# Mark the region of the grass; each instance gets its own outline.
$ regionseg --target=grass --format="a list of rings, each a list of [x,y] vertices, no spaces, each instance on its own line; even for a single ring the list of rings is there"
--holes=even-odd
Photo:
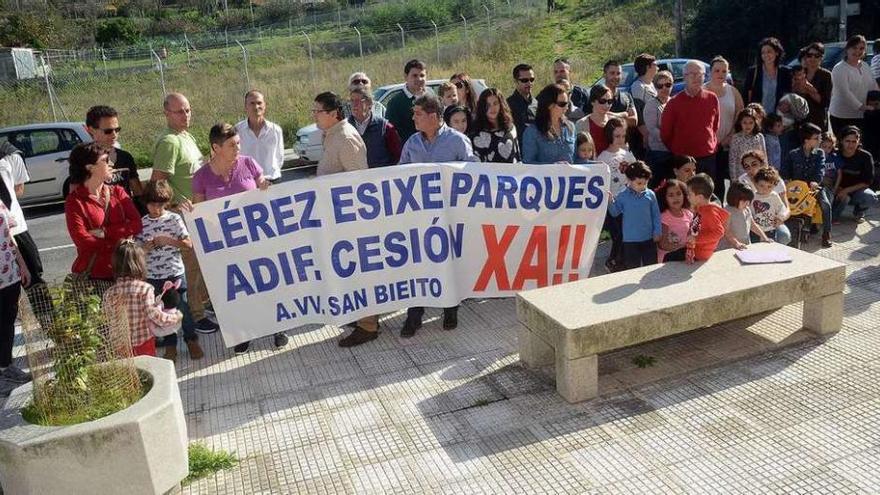
[[[189,474],[182,483],[187,484],[222,470],[230,469],[238,463],[238,458],[233,454],[221,450],[217,451],[213,451],[201,443],[192,443],[188,445]]]
[[[401,50],[400,34],[364,35],[365,60],[359,58],[356,38],[340,42],[338,31],[311,32],[315,62],[313,82],[304,36],[267,38],[248,46],[250,87],[260,88],[267,96],[268,117],[283,127],[287,147],[292,147],[297,129],[311,122],[309,111],[314,94],[327,90],[343,92],[349,73],[366,68],[375,86],[401,82],[403,61],[417,57],[427,61],[429,78],[444,78],[462,70],[508,93],[514,88],[510,68],[524,60],[535,66],[538,86],[551,81],[553,59],[565,55],[572,61],[575,83],[588,86],[600,75],[603,62],[610,57],[629,60],[642,51],[667,55],[675,41],[669,5],[645,0],[592,0],[549,14],[537,14],[544,3],[535,1],[532,13],[516,12],[507,21],[496,20],[489,30],[485,20],[469,22],[467,40],[462,27],[440,32],[440,59],[438,63],[433,30],[407,33],[406,50]],[[86,109],[95,104],[108,104],[118,109],[124,130],[119,139],[141,166],[149,166],[153,143],[165,126],[161,103],[163,97],[158,72],[112,73],[106,79],[100,64],[66,77],[56,73],[55,90],[69,120],[83,120]],[[188,67],[185,55],[174,55],[165,74],[167,89],[188,95],[194,112],[193,134],[205,147],[208,128],[218,121],[238,122],[244,115],[243,95],[247,88],[240,50],[236,45],[227,52],[222,48],[190,54],[194,63]],[[19,84],[0,92],[0,122],[10,125],[53,120],[47,96],[38,84]]]
[[[642,355],[638,355],[632,358],[632,363],[639,368],[643,368],[652,367],[656,364],[656,358],[652,356]]]

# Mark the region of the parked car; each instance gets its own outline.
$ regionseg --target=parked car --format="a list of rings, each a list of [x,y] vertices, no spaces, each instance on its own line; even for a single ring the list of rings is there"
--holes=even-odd
[[[691,59],[681,58],[674,59],[659,59],[656,61],[660,70],[667,70],[672,73],[674,80],[672,91],[672,96],[682,91],[685,87],[684,78],[684,70],[686,63]],[[629,93],[634,82],[637,78],[633,62],[621,65],[621,83],[619,87],[620,91]],[[704,82],[708,82],[710,78],[710,65],[701,61],[705,69],[705,73]],[[595,84],[604,84],[606,78],[602,77],[593,83]],[[728,83],[733,84],[732,78],[728,75]]]
[[[323,149],[322,142],[323,138],[322,131],[317,128],[316,124],[311,124],[299,129],[296,134],[297,141],[295,145],[295,150],[298,156],[308,162],[318,162],[323,154]],[[373,91],[374,102],[377,102],[387,106],[388,102],[399,93],[403,91],[404,83],[399,83],[382,86]],[[487,88],[486,80],[481,79],[472,80],[474,86],[474,90],[478,96],[481,92]],[[428,80],[426,84],[435,94],[443,82],[448,81],[445,79]]]
[[[84,122],[59,122],[24,125],[0,129],[0,142],[8,141],[22,152],[30,180],[25,185],[23,195],[18,199],[22,205],[57,200],[66,197],[69,187],[69,170],[68,159],[70,151],[75,145],[92,140],[86,131]]]
[[[832,42],[824,45],[825,49],[823,59],[820,66],[828,70],[832,70],[837,63],[843,60],[845,52],[845,42]],[[871,59],[876,52],[874,41],[870,40],[867,43],[866,54],[864,60],[869,63]],[[800,64],[797,52],[795,56],[786,64],[790,67]]]

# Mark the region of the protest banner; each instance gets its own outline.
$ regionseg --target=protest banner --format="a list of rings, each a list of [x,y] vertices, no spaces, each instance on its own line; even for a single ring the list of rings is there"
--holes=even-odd
[[[413,306],[450,307],[467,298],[508,297],[519,291],[588,277],[607,207],[608,168],[605,164],[571,165],[522,165],[475,163],[440,164],[414,164],[331,175],[275,185],[267,191],[256,190],[198,204],[186,219],[211,299],[227,346],[311,323],[345,324],[372,314],[386,313]]]

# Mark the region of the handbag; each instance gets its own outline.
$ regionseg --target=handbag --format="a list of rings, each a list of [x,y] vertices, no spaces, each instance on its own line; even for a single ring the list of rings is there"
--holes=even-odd
[[[64,286],[72,286],[81,285],[89,280],[90,276],[98,255],[96,251],[90,258],[84,271],[82,272],[72,272],[65,277],[64,282]],[[110,199],[110,192],[109,187],[105,187],[104,190],[104,221],[101,226],[106,224],[109,217]],[[85,212],[85,208],[83,206],[83,214],[86,219],[88,217]]]

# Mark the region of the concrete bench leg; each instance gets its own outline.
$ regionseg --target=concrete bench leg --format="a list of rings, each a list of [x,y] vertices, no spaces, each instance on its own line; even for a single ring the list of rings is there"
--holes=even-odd
[[[556,352],[556,371],[557,391],[568,403],[576,403],[598,396],[598,355],[593,355],[575,359],[566,359],[563,352]]]
[[[554,363],[554,349],[531,331],[524,325],[520,324],[518,330],[518,342],[520,359],[527,368],[538,368],[542,366],[548,366]]]
[[[805,300],[803,308],[803,326],[812,332],[821,335],[837,332],[841,329],[843,317],[843,293],[838,293],[810,300]]]

